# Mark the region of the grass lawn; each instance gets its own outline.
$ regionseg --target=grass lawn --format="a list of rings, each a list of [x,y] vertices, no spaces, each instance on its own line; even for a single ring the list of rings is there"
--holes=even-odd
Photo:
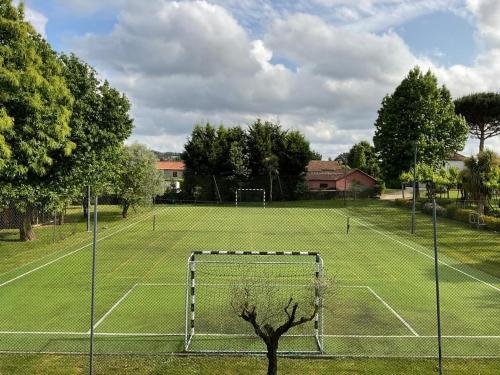
[[[266,359],[260,358],[228,357],[230,358],[212,357],[199,358],[195,357],[143,357],[131,356],[121,357],[108,356],[95,358],[95,375],[160,375],[164,374],[173,375],[207,375],[211,374],[224,375],[257,375],[266,373]],[[328,375],[332,374],[341,375],[408,375],[437,373],[435,360],[399,359],[347,359],[325,360],[297,359],[279,359],[279,370],[281,374],[294,375]],[[75,356],[39,355],[5,355],[0,357],[0,375],[64,375],[87,374],[88,362],[87,358]],[[472,359],[464,360],[444,360],[444,372],[448,375],[496,375],[500,366],[500,360],[476,360]]]
[[[416,235],[409,235],[409,212],[390,203],[367,201],[348,201],[345,207],[342,201],[277,203],[269,207],[199,206],[161,206],[134,214],[122,221],[117,208],[102,206],[98,228],[95,325],[97,353],[178,353],[183,350],[185,324],[186,262],[192,250],[312,251],[321,253],[327,275],[335,279],[335,293],[324,316],[324,337],[326,354],[344,356],[427,356],[436,354],[435,296],[432,251],[432,225],[430,215],[418,214]],[[36,229],[39,240],[31,243],[16,242],[12,231],[0,231],[0,351],[87,352],[90,315],[91,234],[84,232],[85,224],[75,207],[75,219],[57,230],[71,234],[54,239],[51,226]],[[498,356],[500,351],[500,237],[498,233],[476,230],[457,222],[439,219],[439,238],[444,354],[448,356]],[[224,331],[218,328],[233,318],[222,288],[202,291],[198,296],[207,308],[197,313],[198,321],[212,337],[198,337],[196,349],[240,350],[246,348],[239,339],[231,339],[218,333],[239,334],[238,325],[232,325]],[[231,363],[242,361],[252,368],[252,359],[209,359],[207,363]],[[188,359],[203,374],[203,359]],[[59,357],[35,357],[29,361],[57,361]],[[324,366],[337,366],[350,361],[335,361]],[[366,361],[367,366],[376,366],[384,361]],[[407,366],[404,361],[392,361],[393,366]],[[307,345],[296,339],[293,348]],[[432,364],[424,361],[415,363],[424,367]],[[252,346],[260,350],[263,346],[256,341]],[[178,361],[173,356],[163,361]]]

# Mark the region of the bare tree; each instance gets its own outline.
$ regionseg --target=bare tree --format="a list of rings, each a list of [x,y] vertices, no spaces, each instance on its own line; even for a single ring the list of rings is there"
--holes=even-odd
[[[285,298],[287,287],[277,286],[268,278],[260,278],[255,281],[247,281],[234,288],[231,304],[235,313],[245,321],[251,324],[256,335],[264,341],[267,350],[268,368],[267,375],[277,375],[277,355],[280,338],[291,329],[314,320],[324,305],[325,294],[329,286],[324,278],[312,280],[309,284],[293,290]]]

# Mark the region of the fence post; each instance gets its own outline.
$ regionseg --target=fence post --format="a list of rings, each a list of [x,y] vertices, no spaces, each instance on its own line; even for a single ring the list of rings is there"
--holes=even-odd
[[[417,185],[417,157],[418,145],[415,145],[414,156],[414,161],[413,182],[413,196],[412,213],[411,234],[415,234],[416,218],[416,201],[417,191],[416,193]]]
[[[153,197],[153,231],[155,231],[156,227],[156,216],[155,201],[155,197]]]
[[[55,243],[56,241],[56,221],[57,215],[56,211],[54,211],[53,216],[53,227],[52,242]]]
[[[87,225],[87,232],[90,232],[90,202],[91,190],[90,185],[88,185],[87,190],[86,209],[87,207],[87,219],[86,217],[87,222],[86,227]]]
[[[439,279],[439,265],[438,256],[437,233],[437,226],[436,203],[435,198],[433,198],[433,228],[434,250],[434,265],[435,277],[436,299],[437,327],[438,333],[438,369],[439,375],[442,375],[442,346],[441,325],[440,302]]]
[[[96,262],[96,254],[97,232],[97,213],[98,199],[96,195],[94,198],[94,214],[93,237],[92,267],[91,290],[91,308],[90,331],[90,338],[89,361],[89,374],[92,375],[93,373],[93,365],[94,343],[94,316],[95,294],[95,284]]]

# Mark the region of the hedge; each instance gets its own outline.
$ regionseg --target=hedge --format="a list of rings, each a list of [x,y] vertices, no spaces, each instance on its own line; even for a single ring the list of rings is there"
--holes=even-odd
[[[436,207],[436,214],[440,217],[444,217],[469,224],[470,213],[476,213],[477,211],[470,209],[466,209],[460,208],[454,205],[449,205],[445,207],[438,205]],[[483,215],[485,228],[496,231],[500,231],[500,218],[492,216]],[[432,203],[417,201],[416,204],[416,208],[427,214],[432,215]],[[411,208],[413,203],[411,200],[396,199],[395,204],[400,207]]]

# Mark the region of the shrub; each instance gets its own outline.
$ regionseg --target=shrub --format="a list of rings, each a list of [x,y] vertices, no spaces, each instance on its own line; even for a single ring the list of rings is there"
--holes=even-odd
[[[487,228],[497,231],[500,231],[500,218],[496,217],[488,216],[484,216],[484,223],[485,223]]]
[[[436,215],[440,217],[445,217],[454,220],[469,224],[470,216],[471,213],[476,213],[477,211],[473,209],[466,209],[458,207],[455,205],[451,204],[445,207],[441,206],[437,204],[436,209]],[[496,231],[500,231],[500,218],[492,216],[484,215],[485,228]],[[433,207],[431,202],[417,202],[417,209],[420,206],[421,211],[432,216]],[[410,200],[397,199],[395,202],[397,206],[403,207],[411,209],[412,205],[412,201]]]
[[[426,213],[432,215],[433,213],[433,204],[430,202],[425,202],[422,206],[421,210]],[[445,217],[447,216],[447,212],[446,208],[443,207],[436,203],[436,215],[440,217]]]

